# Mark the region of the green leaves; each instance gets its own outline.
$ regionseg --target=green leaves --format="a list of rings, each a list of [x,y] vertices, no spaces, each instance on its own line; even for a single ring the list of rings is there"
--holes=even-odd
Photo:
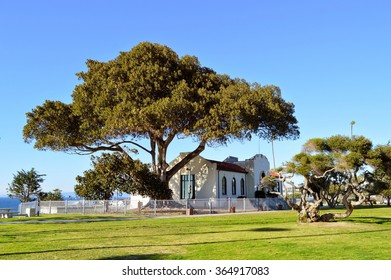
[[[124,152],[124,144],[132,144],[150,153],[153,167],[165,182],[174,174],[167,171],[166,156],[168,147],[174,137],[191,137],[199,143],[191,155],[195,156],[204,150],[205,145],[226,144],[233,140],[248,140],[254,135],[268,139],[296,139],[299,135],[297,121],[294,115],[294,105],[284,100],[278,87],[250,84],[241,79],[233,79],[226,75],[219,74],[209,68],[202,66],[196,57],[187,55],[180,57],[167,46],[146,42],[142,42],[127,52],[121,52],[119,56],[107,62],[87,60],[87,71],[76,74],[82,82],[74,88],[72,103],[68,105],[60,102],[48,101],[27,114],[27,123],[24,129],[25,142],[35,141],[35,148],[60,151],[93,152],[105,150]],[[141,139],[149,139],[150,147],[140,145],[137,141]]]
[[[31,142],[32,140],[36,140],[34,147],[41,150],[49,149],[54,150],[67,150],[69,147],[77,145],[78,141],[81,137],[78,131],[80,124],[79,119],[73,115],[71,104],[69,105],[56,101],[46,101],[42,106],[38,106],[31,112],[26,114],[27,118],[27,123],[23,130],[24,140],[27,142]]]
[[[43,177],[46,175],[40,174],[33,168],[29,171],[21,170],[23,171],[18,171],[16,175],[14,175],[12,182],[7,189],[9,197],[14,198],[18,198],[23,202],[27,202],[33,200],[32,196],[38,196],[41,190],[40,184],[44,181]]]
[[[137,160],[133,160],[129,157],[120,153],[104,153],[98,157],[92,156],[93,168],[84,172],[83,176],[77,176],[75,190],[78,196],[90,199],[100,199],[107,200],[111,198],[116,191],[121,193],[138,194],[151,197],[151,198],[164,199],[170,198],[171,193],[167,185],[163,185],[159,178],[156,174],[152,174],[147,164],[144,164]]]

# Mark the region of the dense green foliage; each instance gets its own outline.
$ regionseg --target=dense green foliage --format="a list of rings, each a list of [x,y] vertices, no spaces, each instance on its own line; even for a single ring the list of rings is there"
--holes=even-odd
[[[226,75],[219,74],[209,68],[202,66],[196,57],[187,55],[180,57],[172,50],[166,46],[145,42],[139,44],[127,52],[122,52],[115,59],[105,62],[87,60],[87,71],[78,73],[81,83],[74,88],[72,104],[67,104],[57,101],[47,101],[27,114],[27,122],[23,131],[25,142],[34,142],[34,147],[41,150],[49,150],[83,153],[93,153],[99,151],[117,151],[131,157],[133,153],[141,150],[150,154],[152,171],[158,175],[163,182],[168,182],[170,178],[193,158],[201,153],[207,145],[224,145],[235,139],[249,139],[254,135],[268,139],[277,139],[281,138],[296,139],[299,134],[293,104],[285,101],[282,97],[279,88],[275,86],[262,86],[258,84],[251,84],[241,79],[233,79]],[[174,138],[186,138],[191,137],[197,143],[195,149],[174,166],[168,166],[166,159],[168,149]]]
[[[41,191],[41,184],[44,180],[42,177],[46,175],[40,174],[33,168],[31,170],[27,171],[24,170],[16,172],[18,173],[13,176],[13,181],[9,185],[7,190],[9,197],[14,198],[18,198],[22,202],[26,202],[31,201],[37,198],[37,197]]]
[[[370,187],[372,194],[379,194],[388,199],[388,207],[391,203],[391,147],[388,143],[388,145],[380,145],[376,147],[372,152],[371,159],[371,164],[375,169],[373,173],[373,181]]]
[[[123,193],[124,192],[129,194],[136,193],[144,196],[148,196],[153,199],[158,198],[169,198],[171,195],[171,190],[161,182],[157,175],[151,173],[148,165],[144,164],[137,160],[132,160],[120,153],[116,152],[111,154],[105,153],[98,157],[92,156],[93,168],[84,172],[83,176],[77,176],[75,190],[76,194],[80,197],[92,200],[109,200],[115,192]]]
[[[367,207],[356,209],[352,215],[342,223],[296,224],[295,211],[265,212],[206,217],[198,216],[175,218],[114,221],[110,217],[98,216],[99,220],[106,217],[107,221],[90,222],[94,217],[84,216],[76,223],[66,223],[61,220],[75,219],[79,217],[48,215],[28,219],[29,224],[0,224],[0,259],[38,259],[49,260],[56,259],[95,260],[99,259],[114,260],[156,259],[163,260],[183,259],[204,260],[314,260],[389,260],[391,253],[389,242],[389,235],[391,228],[391,209],[387,207]],[[35,220],[46,220],[46,216],[51,221],[46,224],[30,224]],[[15,222],[24,219],[13,218]]]
[[[318,138],[310,139],[304,144],[302,152],[294,156],[291,162],[287,163],[284,170],[288,173],[303,175],[304,181],[304,185],[299,188],[301,195],[300,204],[291,203],[291,206],[299,212],[299,220],[303,222],[308,222],[327,221],[335,219],[348,217],[352,212],[354,207],[363,203],[368,197],[370,190],[380,185],[382,179],[383,187],[387,178],[386,174],[390,168],[391,160],[391,154],[385,153],[390,149],[383,147],[378,147],[374,148],[372,142],[368,139],[362,136],[348,137],[338,135],[322,139]],[[346,208],[346,213],[320,215],[320,207],[325,200],[332,205],[336,203],[338,199]],[[309,196],[313,196],[314,202],[309,201]],[[379,174],[385,175],[381,179]],[[290,203],[290,201],[286,196],[286,200]]]
[[[53,189],[53,191],[45,192],[41,192],[38,194],[39,200],[48,201],[62,201],[63,199],[62,192],[61,190],[56,188],[57,189]]]

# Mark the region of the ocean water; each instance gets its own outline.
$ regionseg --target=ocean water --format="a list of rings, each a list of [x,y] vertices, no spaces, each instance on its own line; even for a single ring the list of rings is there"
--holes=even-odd
[[[18,199],[12,199],[8,197],[0,197],[0,208],[11,208],[17,210],[20,203],[20,200]]]

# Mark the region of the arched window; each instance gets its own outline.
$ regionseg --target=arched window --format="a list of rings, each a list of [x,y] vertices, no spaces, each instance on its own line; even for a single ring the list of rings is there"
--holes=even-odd
[[[245,194],[245,183],[243,177],[240,182],[240,192],[241,196],[244,196]]]
[[[235,176],[232,180],[232,195],[236,195],[236,179]]]
[[[227,195],[227,180],[225,176],[222,178],[222,195]]]
[[[262,184],[263,183],[263,179],[266,175],[264,171],[262,171],[261,175],[260,173],[259,184]]]

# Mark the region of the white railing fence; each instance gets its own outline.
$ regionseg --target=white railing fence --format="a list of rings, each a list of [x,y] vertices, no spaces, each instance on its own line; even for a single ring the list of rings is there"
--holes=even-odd
[[[291,209],[281,197],[275,198],[252,198],[198,199],[168,200],[135,200],[131,199],[115,200],[76,200],[54,201],[36,201],[20,204],[19,211],[22,214],[50,214],[122,214],[124,215],[131,214],[152,216],[167,215],[176,215],[189,214],[198,215],[207,214],[243,212],[269,211],[276,210],[286,210]]]

